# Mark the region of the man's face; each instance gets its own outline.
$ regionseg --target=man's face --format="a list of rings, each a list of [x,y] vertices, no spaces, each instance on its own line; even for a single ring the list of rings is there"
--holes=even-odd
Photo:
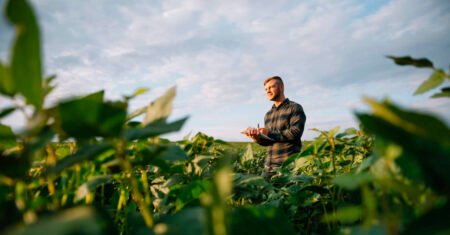
[[[282,86],[278,81],[278,80],[273,79],[275,80],[271,80],[265,84],[265,89],[267,98],[271,101],[274,101],[278,99],[282,93]]]

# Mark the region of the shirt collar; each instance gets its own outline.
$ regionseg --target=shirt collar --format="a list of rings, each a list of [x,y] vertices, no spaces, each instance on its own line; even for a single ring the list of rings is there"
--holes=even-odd
[[[272,109],[279,109],[280,108],[289,102],[289,99],[288,98],[284,98],[286,99],[277,107],[276,108],[275,104],[273,104]]]

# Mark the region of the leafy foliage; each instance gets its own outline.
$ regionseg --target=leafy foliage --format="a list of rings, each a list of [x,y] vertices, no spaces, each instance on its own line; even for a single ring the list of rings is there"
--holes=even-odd
[[[266,153],[264,149],[252,143],[228,143],[200,133],[177,142],[171,142],[159,137],[163,134],[180,130],[188,118],[168,122],[175,93],[174,87],[146,106],[128,114],[128,102],[147,90],[142,88],[118,101],[105,101],[101,91],[59,102],[52,107],[43,107],[46,96],[56,87],[51,84],[55,76],[42,77],[39,30],[32,10],[26,0],[11,0],[6,3],[6,16],[17,30],[9,64],[0,63],[0,94],[12,100],[25,98],[27,104],[7,107],[0,111],[0,121],[18,110],[30,111],[24,129],[15,133],[9,126],[0,123],[0,210],[0,234],[31,234],[38,233],[61,234],[325,234],[445,234],[450,231],[448,214],[450,191],[450,178],[446,171],[450,168],[450,132],[447,124],[430,114],[401,108],[390,102],[365,99],[372,111],[368,113],[357,113],[362,129],[351,128],[341,131],[339,127],[328,131],[313,129],[319,134],[314,140],[305,142],[302,152],[289,157],[269,181],[260,177]],[[396,64],[434,69],[433,74],[415,92],[420,94],[440,86],[449,75],[442,70],[435,69],[430,60],[390,56]],[[448,97],[449,89],[445,87],[433,97]],[[143,123],[135,120],[141,115],[145,115]]]

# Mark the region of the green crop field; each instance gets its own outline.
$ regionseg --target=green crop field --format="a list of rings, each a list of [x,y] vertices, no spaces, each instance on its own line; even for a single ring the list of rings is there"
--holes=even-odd
[[[42,77],[40,31],[32,9],[25,0],[11,0],[6,3],[5,17],[17,28],[10,61],[0,63],[0,92],[2,96],[13,101],[20,95],[26,102],[0,110],[0,234],[9,234],[275,234],[450,234],[450,228],[450,130],[446,124],[431,114],[397,106],[394,101],[379,101],[367,98],[366,102],[371,111],[354,114],[361,124],[360,128],[317,130],[317,137],[304,143],[302,151],[289,157],[269,181],[261,177],[266,149],[254,143],[238,142],[228,143],[200,133],[189,138],[174,142],[163,139],[160,135],[180,130],[187,118],[168,122],[169,110],[166,106],[171,105],[174,95],[173,89],[154,101],[154,105],[134,111],[128,110],[128,102],[146,90],[141,89],[117,101],[105,101],[103,91],[59,102],[46,109],[43,105],[47,96],[54,88],[54,76]],[[436,88],[450,80],[449,72],[434,67],[430,60],[405,57],[390,57],[396,64],[427,68],[432,74],[417,90],[417,95]],[[10,126],[1,124],[1,120],[14,112],[27,109],[25,130],[14,132]],[[437,91],[434,97],[444,99],[449,97],[450,91],[448,86]],[[144,116],[144,121],[136,121],[135,117]]]

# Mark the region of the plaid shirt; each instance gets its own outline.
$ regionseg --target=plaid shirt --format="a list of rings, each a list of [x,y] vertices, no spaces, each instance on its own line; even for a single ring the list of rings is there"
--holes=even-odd
[[[272,107],[265,115],[265,128],[267,128],[269,132],[268,136],[275,141],[262,138],[258,140],[259,145],[268,146],[267,152],[267,156],[265,160],[265,166],[269,168],[278,167],[292,154],[300,152],[302,143],[301,142],[301,137],[303,133],[306,119],[306,116],[301,105],[286,98],[277,108],[274,104]]]

